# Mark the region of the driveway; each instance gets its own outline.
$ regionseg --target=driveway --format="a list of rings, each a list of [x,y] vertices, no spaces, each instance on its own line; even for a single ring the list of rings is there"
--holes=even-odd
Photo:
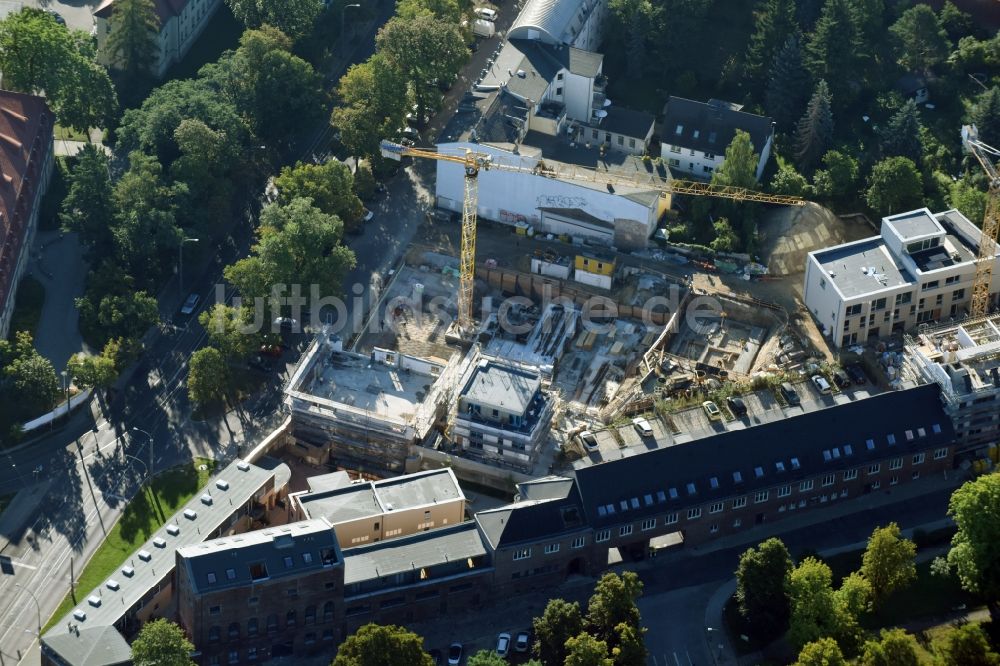
[[[83,342],[78,329],[79,314],[73,301],[82,294],[86,268],[77,233],[62,234],[58,231],[39,232],[32,252],[31,273],[45,286],[45,298],[36,334],[35,345],[40,354],[49,360],[57,372],[65,368],[70,356],[80,351],[90,351]]]

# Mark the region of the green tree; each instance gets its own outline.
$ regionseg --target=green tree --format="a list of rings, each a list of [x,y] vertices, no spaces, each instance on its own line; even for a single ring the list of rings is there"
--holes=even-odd
[[[392,625],[379,625],[371,623],[360,627],[357,632],[348,637],[339,647],[331,666],[433,666],[432,658],[423,650],[423,638],[403,627]]]
[[[61,394],[58,377],[50,361],[38,353],[34,347],[31,334],[24,331],[17,331],[13,345],[4,340],[0,346],[0,365],[9,384],[8,388],[11,392],[2,402],[16,402],[15,413],[23,417],[33,417],[48,411],[54,400]]]
[[[948,199],[948,204],[957,209],[971,221],[978,226],[982,224],[985,214],[987,199],[986,193],[971,183],[968,179],[964,178],[950,184]]]
[[[630,79],[637,79],[642,76],[644,69],[644,59],[648,49],[648,43],[654,21],[655,7],[649,0],[610,0],[608,7],[612,16],[611,33],[624,51],[626,58],[626,76]]]
[[[913,542],[901,536],[899,527],[894,521],[884,527],[875,529],[869,539],[864,555],[860,573],[870,582],[874,596],[873,602],[879,606],[894,592],[906,586],[916,578],[916,569],[915,565],[916,547]]]
[[[134,80],[138,75],[148,73],[156,60],[158,51],[157,38],[159,31],[159,22],[155,12],[154,0],[117,0],[112,6],[107,48],[112,60],[122,68],[127,80]]]
[[[948,513],[958,526],[948,556],[948,562],[955,570],[964,589],[980,594],[986,601],[994,627],[1000,620],[1000,521],[995,519],[1000,513],[1000,474],[993,473],[965,483],[953,493],[950,500]]]
[[[566,658],[567,650],[566,645],[569,639],[583,632],[583,619],[578,602],[569,603],[561,599],[550,599],[542,615],[533,619],[533,630],[536,640],[533,647],[534,654],[545,664],[563,664]]]
[[[908,158],[918,165],[921,161],[923,156],[923,146],[920,135],[921,129],[918,109],[915,101],[910,99],[891,117],[881,133],[881,145],[882,155],[886,157],[898,155]]]
[[[971,120],[977,127],[980,140],[989,145],[994,146],[1000,145],[1000,86],[995,86],[980,94],[971,111]]]
[[[855,195],[858,175],[858,163],[852,156],[831,149],[824,155],[822,161],[824,168],[815,172],[813,182],[816,194],[821,197],[830,200],[838,201]]]
[[[620,576],[614,573],[605,573],[595,586],[594,592],[589,600],[586,624],[588,631],[611,648],[617,645],[616,627],[621,624],[637,629],[641,628],[641,618],[636,602],[642,593],[643,585],[635,572],[627,571]]]
[[[371,198],[375,195],[377,188],[377,183],[374,176],[369,162],[365,161],[358,161],[353,177],[353,189],[355,194],[362,200],[367,200]]]
[[[713,223],[714,237],[710,243],[710,247],[717,252],[733,252],[738,248],[740,240],[726,217],[720,217],[715,219]]]
[[[870,208],[881,216],[919,206],[923,195],[922,180],[915,164],[907,158],[898,156],[885,159],[877,163],[872,170],[866,195],[866,200]]]
[[[194,666],[195,662],[191,660],[189,655],[194,651],[194,646],[187,638],[184,632],[179,626],[168,620],[161,618],[145,623],[131,646],[132,662],[135,666]]]
[[[803,197],[809,196],[812,189],[805,177],[798,173],[793,166],[789,164],[785,164],[779,168],[772,179],[770,186],[770,190],[776,193],[794,196]]]
[[[508,666],[509,662],[504,658],[498,655],[495,651],[488,649],[482,649],[470,656],[467,662],[467,666]]]
[[[188,118],[181,121],[174,133],[174,138],[181,154],[170,167],[171,176],[177,182],[186,185],[189,200],[186,205],[178,209],[178,215],[183,215],[183,226],[190,230],[198,229],[209,235],[216,235],[230,219],[234,189],[231,171],[239,159],[234,147],[221,130],[214,130],[198,119]]]
[[[157,300],[143,291],[131,293],[111,294],[106,295],[100,300],[97,313],[97,322],[107,338],[140,339],[148,329],[159,321]]]
[[[101,355],[111,359],[117,372],[121,372],[138,358],[141,352],[141,343],[137,340],[118,337],[110,339],[106,342]]]
[[[828,86],[825,80],[820,80],[810,100],[805,113],[799,121],[796,128],[795,143],[795,158],[801,169],[807,172],[811,171],[830,147],[833,140],[833,117],[831,107],[831,98]]]
[[[846,666],[847,663],[836,641],[827,637],[818,639],[803,646],[796,661],[794,666]]]
[[[948,56],[950,49],[948,36],[939,19],[929,5],[918,4],[906,10],[898,20],[889,29],[895,41],[899,64],[913,71],[925,71],[944,60]]]
[[[396,15],[407,20],[413,20],[420,16],[429,16],[450,23],[457,24],[463,19],[463,6],[455,0],[400,0],[396,6]]]
[[[87,143],[77,155],[77,161],[68,178],[68,192],[62,203],[60,218],[65,229],[77,232],[90,260],[111,254],[114,242],[111,230],[115,213],[113,205],[109,158],[102,149]]]
[[[873,595],[872,584],[857,572],[853,572],[842,580],[841,587],[834,592],[834,600],[836,611],[833,637],[846,655],[854,657],[859,651],[866,637],[864,630],[860,625],[860,617],[870,611]]]
[[[756,171],[760,156],[755,152],[749,134],[741,130],[736,130],[734,137],[726,149],[724,162],[714,173],[710,181],[714,185],[751,189],[756,189]],[[741,238],[740,249],[746,250],[752,247],[756,234],[756,207],[742,202],[738,203],[729,200],[701,204],[710,206],[715,216],[727,218]]]
[[[319,165],[298,162],[294,167],[285,166],[275,181],[279,194],[279,202],[286,204],[297,198],[311,198],[314,206],[325,213],[335,215],[343,221],[348,228],[360,223],[364,208],[362,202],[354,192],[354,178],[349,168],[338,160],[333,159]]]
[[[973,24],[972,17],[967,13],[962,11],[950,0],[946,0],[939,11],[939,19],[942,26],[952,41],[956,42],[962,37],[970,35],[973,29]]]
[[[83,353],[77,353],[70,358],[67,364],[67,373],[74,378],[76,384],[81,387],[97,389],[106,389],[111,387],[117,378],[117,372],[114,358],[104,355],[91,355]]]
[[[756,79],[764,75],[764,69],[772,63],[776,55],[788,39],[794,38],[797,26],[794,0],[765,0],[754,13],[754,31],[750,39],[746,57],[746,73],[752,79]]]
[[[793,568],[792,560],[783,542],[777,538],[771,538],[746,550],[741,556],[736,572],[737,586],[735,597],[741,614],[749,623],[754,636],[765,642],[769,642],[784,633],[788,625],[790,610],[787,590]]]
[[[213,347],[204,347],[194,352],[190,357],[187,383],[189,399],[199,405],[204,405],[221,400],[226,394],[228,383],[228,368],[221,352]]]
[[[381,140],[391,136],[404,122],[406,111],[407,89],[407,79],[403,72],[390,65],[384,56],[377,54],[363,63],[351,66],[339,82],[337,92],[342,104],[334,109],[330,122],[341,133],[341,141],[353,157],[365,156],[369,158],[379,154],[379,144]]]
[[[613,661],[607,657],[608,647],[604,642],[587,633],[580,633],[579,635],[569,638],[566,642],[566,656],[564,662],[565,666],[613,666]]]
[[[879,41],[884,40],[885,30],[886,9],[884,0],[851,0],[855,21],[858,27],[862,43],[867,53],[878,47]]]
[[[429,16],[421,16],[412,21],[395,18],[391,19],[380,29],[376,38],[376,49],[390,66],[403,73],[413,92],[418,108],[418,115],[422,117],[430,105],[431,100],[440,93],[431,82],[437,79],[450,79],[468,58],[469,52],[457,25],[444,22]]]
[[[199,316],[199,322],[205,330],[211,344],[221,352],[228,359],[238,359],[249,355],[261,343],[259,334],[249,332],[252,313],[248,308],[230,306],[222,303],[216,303],[212,308],[204,310]]]
[[[28,93],[44,92],[49,104],[59,117],[62,124],[83,131],[91,127],[106,125],[118,105],[113,86],[106,72],[94,62],[92,49],[86,40],[78,39],[46,12],[33,8],[25,8],[8,15],[0,21],[0,69],[3,73],[3,88]]]
[[[275,27],[296,40],[311,32],[315,21],[324,8],[321,0],[225,0],[235,17],[248,28],[257,28],[265,24]]]
[[[795,567],[789,576],[788,593],[790,608],[790,625],[788,637],[792,645],[801,650],[806,644],[835,634],[839,628],[837,608],[832,587],[832,573],[826,564],[809,556]]]
[[[1000,662],[1000,656],[991,647],[981,625],[970,623],[954,628],[935,644],[936,651],[940,655],[942,664],[946,666],[997,666]]]
[[[801,115],[805,109],[810,97],[812,89],[811,75],[804,65],[800,37],[796,34],[791,34],[772,60],[765,95],[765,108],[779,126],[784,129],[792,125]]]
[[[615,629],[616,633],[616,643],[609,653],[615,666],[645,666],[648,661],[648,653],[643,640],[644,628],[632,626],[621,622]]]
[[[920,661],[917,642],[914,637],[902,629],[897,628],[893,629],[883,629],[878,640],[869,640],[865,644],[858,662],[860,666],[920,666]]]
[[[851,77],[860,70],[861,55],[859,26],[849,0],[826,0],[819,19],[806,47],[806,63],[815,79],[820,79],[830,82],[830,89],[833,97],[841,107],[846,107],[854,98],[853,86],[856,81]]]

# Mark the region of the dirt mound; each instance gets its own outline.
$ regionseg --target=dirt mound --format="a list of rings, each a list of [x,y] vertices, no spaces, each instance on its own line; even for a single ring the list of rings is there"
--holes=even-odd
[[[776,276],[794,275],[804,272],[806,255],[815,250],[876,235],[871,226],[861,218],[840,219],[832,211],[810,201],[807,205],[777,208],[766,213],[759,227],[760,241],[760,254],[770,273]]]

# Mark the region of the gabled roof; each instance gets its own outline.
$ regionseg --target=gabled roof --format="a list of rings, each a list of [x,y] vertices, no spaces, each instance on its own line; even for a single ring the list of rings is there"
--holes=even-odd
[[[162,26],[168,22],[170,18],[180,15],[190,0],[153,0],[154,8],[156,14]],[[110,19],[113,9],[114,0],[103,0],[99,6],[93,11],[93,15],[106,19]]]
[[[760,153],[773,131],[771,118],[740,111],[738,105],[718,100],[711,100],[707,103],[671,96],[664,108],[664,122],[661,138],[662,143],[700,151],[723,155],[738,128],[749,133],[755,152]]]
[[[458,562],[486,555],[486,551],[475,525],[470,521],[390,540],[353,548],[345,552],[344,567],[344,584],[349,585],[374,579],[383,578],[399,573],[417,570],[451,562]]]
[[[865,464],[869,461],[950,444],[955,439],[951,421],[943,409],[936,383],[905,390],[892,392],[740,430],[724,432],[714,436],[576,470],[574,475],[590,524],[596,527],[624,522],[742,494]]]
[[[72,666],[112,666],[131,663],[131,651],[129,645],[114,626],[96,626],[81,629],[77,631],[49,636],[44,639],[42,647],[43,652],[51,652],[58,656],[60,662]]]
[[[605,131],[639,139],[645,139],[649,134],[655,122],[655,118],[649,113],[617,106],[612,106],[607,109],[607,116],[601,120],[599,127]]]
[[[562,534],[577,531],[586,527],[583,510],[575,484],[565,485],[559,483],[559,492],[553,492],[553,499],[526,499],[498,508],[478,512],[475,517],[481,531],[494,550],[525,542],[532,542],[547,538],[555,538]]]

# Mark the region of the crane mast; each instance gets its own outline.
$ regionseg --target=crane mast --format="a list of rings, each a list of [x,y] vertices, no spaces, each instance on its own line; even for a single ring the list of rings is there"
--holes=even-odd
[[[982,233],[976,263],[976,269],[969,314],[974,317],[982,316],[988,313],[990,300],[990,293],[997,243],[997,235],[1000,224],[1000,176],[990,156],[1000,156],[1000,150],[979,141],[978,130],[975,125],[962,126],[962,139],[964,149],[975,157],[987,175],[988,181],[988,193],[985,214],[982,223]]]

